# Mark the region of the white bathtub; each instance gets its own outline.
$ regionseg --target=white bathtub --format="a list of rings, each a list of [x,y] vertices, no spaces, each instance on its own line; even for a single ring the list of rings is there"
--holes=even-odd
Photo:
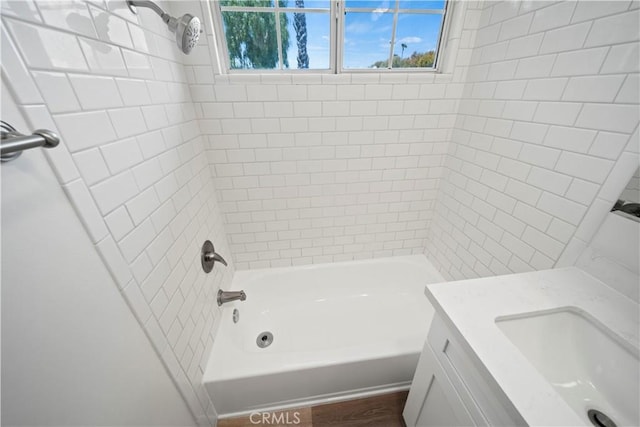
[[[203,381],[218,413],[222,418],[262,410],[300,406],[409,388],[430,324],[433,310],[423,292],[426,284],[440,282],[444,279],[423,255],[408,256],[329,264],[235,272],[231,290],[245,290],[248,299],[225,305]],[[273,343],[264,349],[256,345],[257,336],[264,331],[273,333]],[[233,308],[239,309],[239,322],[234,324],[232,317]]]

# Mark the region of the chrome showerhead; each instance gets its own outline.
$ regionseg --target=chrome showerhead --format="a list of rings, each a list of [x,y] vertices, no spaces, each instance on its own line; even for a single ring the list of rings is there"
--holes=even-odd
[[[175,33],[177,46],[184,54],[189,54],[197,44],[202,30],[200,20],[196,17],[190,14],[186,14],[179,18],[174,18],[162,10],[161,8],[151,1],[135,0],[127,0],[127,4],[130,10],[137,15],[136,7],[146,7],[155,11],[168,26],[171,31]]]
[[[176,36],[176,42],[179,49],[185,54],[189,54],[191,51],[198,43],[201,31],[201,24],[199,19],[190,14],[186,14],[177,19],[171,17],[167,23],[170,30],[174,32]]]

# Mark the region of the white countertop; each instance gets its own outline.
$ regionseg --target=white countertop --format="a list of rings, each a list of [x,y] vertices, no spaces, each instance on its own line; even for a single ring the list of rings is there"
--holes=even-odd
[[[457,330],[527,423],[532,426],[552,425],[571,426],[585,425],[584,421],[575,413],[502,332],[494,322],[498,317],[570,307],[585,311],[636,349],[639,341],[639,311],[636,303],[578,268],[566,268],[427,285],[425,293],[440,315]]]

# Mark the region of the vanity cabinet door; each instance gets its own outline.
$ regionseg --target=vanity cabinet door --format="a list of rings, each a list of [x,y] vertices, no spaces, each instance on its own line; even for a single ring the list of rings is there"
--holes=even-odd
[[[480,369],[474,362],[468,352],[464,350],[460,342],[446,325],[441,316],[436,315],[432,322],[427,341],[437,362],[449,379],[451,384],[459,394],[476,425],[483,426],[526,426],[525,422],[510,404],[506,396],[501,396],[501,392],[497,386],[481,374]]]
[[[406,424],[411,427],[448,426],[454,427],[471,426],[475,425],[467,409],[434,355],[428,343],[425,343],[407,400],[403,414]]]

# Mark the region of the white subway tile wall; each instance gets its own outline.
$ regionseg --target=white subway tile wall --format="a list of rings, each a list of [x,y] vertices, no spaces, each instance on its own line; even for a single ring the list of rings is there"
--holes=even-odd
[[[638,51],[640,32],[640,15],[637,1],[521,2],[483,2],[471,59],[441,183],[434,216],[428,235],[426,253],[448,279],[459,279],[553,267],[580,226],[579,239],[572,246],[585,245],[600,222],[592,217],[603,218],[616,196],[604,186],[614,169],[634,170],[621,164],[622,157],[638,162],[631,135],[638,127],[639,118],[637,81],[639,68]]]
[[[60,132],[63,143],[47,154],[68,196],[127,301],[163,360],[199,424],[212,425],[216,415],[201,380],[213,339],[214,320],[219,314],[214,295],[220,286],[228,286],[233,275],[233,262],[228,268],[218,267],[207,276],[200,267],[200,245],[210,238],[222,254],[232,261],[205,151],[209,141],[201,135],[185,72],[182,55],[176,48],[173,36],[155,13],[140,7],[138,16],[132,15],[123,2],[2,1],[2,70],[12,83],[33,128],[47,127]],[[161,6],[170,9],[173,5],[166,1]]]
[[[436,199],[439,182],[457,111],[457,103],[463,80],[452,73],[442,74],[425,73],[313,75],[216,75],[213,81],[208,70],[215,66],[207,48],[197,47],[187,74],[202,132],[207,138],[207,155],[215,176],[217,191],[237,269],[275,267],[417,253],[423,253]]]

